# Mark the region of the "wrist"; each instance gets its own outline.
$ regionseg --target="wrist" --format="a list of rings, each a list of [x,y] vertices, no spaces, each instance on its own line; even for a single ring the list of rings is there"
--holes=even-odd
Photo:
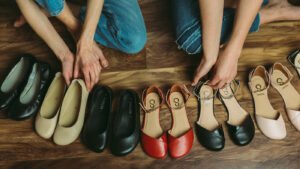
[[[57,56],[60,61],[63,62],[67,61],[68,60],[73,60],[74,59],[73,56],[72,52],[69,50],[64,50],[66,51],[61,51]]]

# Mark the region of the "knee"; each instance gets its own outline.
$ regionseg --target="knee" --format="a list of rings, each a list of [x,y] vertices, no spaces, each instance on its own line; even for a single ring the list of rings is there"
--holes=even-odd
[[[145,46],[147,39],[147,35],[146,30],[142,30],[144,31],[130,31],[126,33],[126,36],[121,37],[119,40],[121,44],[121,46],[120,50],[125,53],[130,54],[135,54],[141,51]]]
[[[42,7],[48,12],[50,16],[56,16],[61,15],[59,14],[63,11],[64,7],[64,0],[35,0],[36,4],[37,3]]]
[[[187,29],[177,36],[176,44],[178,45],[178,49],[180,49],[186,52],[186,53],[191,55],[200,53],[202,48],[202,37],[200,29],[194,29],[190,28],[188,29]]]

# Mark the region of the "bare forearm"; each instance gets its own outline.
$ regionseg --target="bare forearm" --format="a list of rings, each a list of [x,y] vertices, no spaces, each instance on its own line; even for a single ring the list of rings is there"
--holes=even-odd
[[[104,2],[104,0],[88,0],[87,7],[87,12],[81,36],[81,40],[85,41],[92,42],[94,38],[94,36],[96,29],[102,10]]]
[[[216,0],[218,1],[212,0],[199,0],[200,9],[202,24],[202,40],[204,55],[206,57],[213,58],[217,58],[219,52],[220,40],[222,25],[223,10],[224,4],[224,0]]]
[[[47,17],[34,2],[35,1],[29,0],[18,0],[16,1],[22,13],[29,24],[32,28],[47,44],[53,51],[57,57],[61,60],[63,60],[65,56],[69,55],[70,51],[65,43],[56,31],[50,22]]]
[[[262,0],[250,0],[252,1],[246,0],[239,0],[237,7],[237,10],[234,23],[233,32],[229,41],[227,47],[233,49],[231,50],[236,50],[241,51],[243,47],[243,45],[249,32],[251,26],[261,6],[262,2]]]

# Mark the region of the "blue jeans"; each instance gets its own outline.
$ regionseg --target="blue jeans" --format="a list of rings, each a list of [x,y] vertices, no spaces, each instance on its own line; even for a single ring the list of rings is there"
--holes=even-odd
[[[189,54],[197,54],[201,52],[202,48],[202,33],[198,0],[172,0],[173,20],[174,25],[175,29],[176,41],[178,48],[183,50]],[[224,8],[223,18],[221,36],[221,43],[225,43],[228,40],[232,33],[235,14],[235,9],[231,8]],[[260,18],[259,14],[257,14],[250,29],[250,32],[254,32],[258,31],[260,23]],[[267,4],[269,0],[264,0],[263,5]]]
[[[133,54],[137,53],[143,49],[147,40],[146,28],[142,14],[137,0],[125,0],[121,2],[117,0],[105,0],[101,16],[99,20],[94,40],[104,46],[118,50],[129,54]],[[64,7],[65,0],[35,0],[38,4],[47,10],[51,16],[56,16],[60,14]],[[86,10],[86,6],[81,6],[79,18],[82,22],[85,20]]]

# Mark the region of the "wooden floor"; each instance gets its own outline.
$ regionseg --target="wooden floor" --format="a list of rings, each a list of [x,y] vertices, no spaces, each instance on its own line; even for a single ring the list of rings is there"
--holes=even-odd
[[[257,130],[253,142],[245,147],[239,147],[233,144],[226,133],[226,145],[224,150],[220,152],[211,152],[206,150],[195,140],[193,148],[190,154],[182,159],[174,160],[168,158],[164,160],[155,160],[146,156],[139,145],[131,155],[119,158],[112,156],[108,150],[100,154],[93,153],[85,148],[79,140],[68,146],[61,147],[55,145],[49,140],[44,140],[34,133],[32,120],[17,122],[7,119],[4,113],[0,113],[0,168],[23,169],[34,169],[53,168],[57,169],[100,168],[104,169],[109,168],[166,168],[171,169],[175,168],[182,169],[194,168],[201,169],[246,169],[250,168],[265,169],[300,169],[300,133],[295,130],[287,118],[283,106],[283,101],[275,90],[271,88],[270,97],[273,104],[284,116],[288,132],[287,138],[280,141],[269,140]],[[154,83],[161,86],[166,90],[172,83],[190,83],[195,67],[199,61],[199,56],[189,56],[178,50],[173,37],[170,19],[170,0],[140,0],[141,5],[148,31],[148,41],[145,49],[137,55],[133,56],[125,55],[109,49],[103,50],[110,63],[110,68],[101,75],[101,84],[110,85],[116,92],[120,89],[129,88],[140,91],[145,87]],[[247,78],[250,69],[260,64],[269,65],[276,61],[280,61],[289,67],[295,75],[293,82],[300,92],[300,83],[299,78],[286,60],[287,54],[295,48],[300,47],[300,22],[281,22],[261,27],[259,32],[249,35],[240,59],[237,78],[242,81],[241,88],[238,92],[237,97],[241,105],[253,115],[253,103],[247,85]],[[28,26],[18,29],[13,28],[12,23],[19,13],[16,6],[7,0],[0,0],[0,80],[4,78],[10,67],[20,53],[32,53],[41,60],[51,63],[55,70],[59,70],[59,63],[51,51]],[[196,98],[188,100],[188,115],[192,126],[197,117]],[[227,117],[225,110],[219,101],[216,101],[215,109],[218,120],[223,123]],[[162,111],[161,123],[166,130],[171,126],[170,112],[164,107]],[[71,38],[59,22],[53,20],[56,28],[66,40],[70,47],[74,48]]]

